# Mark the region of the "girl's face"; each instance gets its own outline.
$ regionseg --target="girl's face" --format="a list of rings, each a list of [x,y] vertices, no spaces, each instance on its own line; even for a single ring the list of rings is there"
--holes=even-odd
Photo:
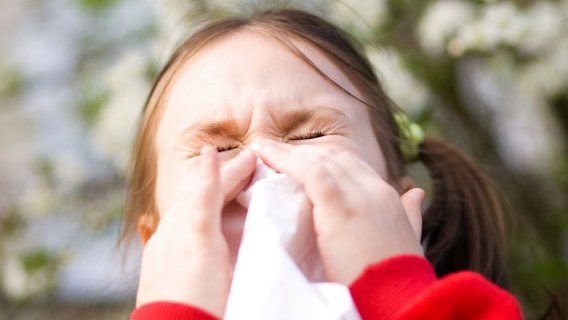
[[[302,60],[274,39],[253,32],[238,32],[212,44],[203,49],[187,63],[172,82],[161,121],[156,134],[156,147],[158,155],[156,197],[157,205],[160,215],[164,214],[173,203],[186,171],[190,171],[198,156],[200,146],[206,143],[220,146],[222,162],[231,158],[255,141],[264,138],[296,144],[309,144],[325,147],[346,149],[356,154],[370,165],[386,180],[387,175],[384,157],[373,132],[368,114],[365,106],[330,83]],[[331,60],[309,45],[295,41],[296,45],[326,74],[359,98],[363,96]],[[234,255],[239,243],[246,210],[232,200],[222,211],[223,231]],[[186,185],[192,181],[182,181]]]

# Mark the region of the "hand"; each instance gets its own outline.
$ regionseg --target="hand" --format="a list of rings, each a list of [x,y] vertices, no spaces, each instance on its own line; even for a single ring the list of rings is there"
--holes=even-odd
[[[386,182],[365,162],[352,153],[341,149],[337,150],[310,145],[295,146],[266,140],[260,144],[258,152],[265,163],[277,171],[287,174],[304,186],[305,190],[313,205],[314,226],[321,255],[328,278],[332,281],[348,285],[369,265],[392,256],[402,254],[411,254],[424,255],[420,244],[421,224],[420,206],[424,196],[424,190],[416,188],[409,190],[401,198],[397,191]]]
[[[221,214],[224,204],[236,197],[247,184],[255,169],[256,155],[247,149],[229,161],[220,170],[219,157],[216,148],[209,146],[203,146],[199,160],[193,171],[197,176],[191,177],[192,189],[182,192],[179,199],[162,218],[155,232],[145,245],[142,259],[140,280],[137,297],[137,306],[150,302],[164,300],[190,304],[205,310],[222,319],[226,305],[232,274],[232,267],[227,243],[221,231]]]

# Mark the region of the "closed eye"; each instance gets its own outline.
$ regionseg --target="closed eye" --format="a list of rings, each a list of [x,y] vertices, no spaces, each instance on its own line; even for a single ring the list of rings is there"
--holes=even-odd
[[[185,150],[181,151],[183,158],[188,159],[190,159],[201,155],[198,148],[191,148],[191,151]],[[216,146],[217,152],[221,153],[222,152],[228,151],[239,148],[241,146],[234,144],[236,145],[224,145]]]
[[[232,143],[234,144],[229,144],[219,145],[216,147],[218,152],[228,151],[234,149],[238,148],[240,146],[237,144]]]
[[[325,134],[321,131],[314,131],[303,135],[298,135],[288,138],[288,140],[296,141],[297,140],[305,140],[314,139],[325,136]],[[234,149],[241,147],[238,144],[234,143],[232,143],[227,144],[217,145],[217,151],[220,152],[228,151]]]
[[[313,139],[325,136],[325,135],[323,132],[319,131],[314,131],[303,135],[299,135],[290,137],[288,140],[306,140]]]
[[[326,134],[321,131],[313,131],[305,134],[299,135],[295,135],[288,138],[288,141],[307,140],[320,138],[326,136],[324,135]],[[221,152],[228,151],[235,149],[240,148],[240,145],[237,143],[224,143],[226,144],[221,144],[217,145],[217,152]],[[199,153],[188,156],[185,157],[187,158],[191,158],[194,156],[199,155]]]

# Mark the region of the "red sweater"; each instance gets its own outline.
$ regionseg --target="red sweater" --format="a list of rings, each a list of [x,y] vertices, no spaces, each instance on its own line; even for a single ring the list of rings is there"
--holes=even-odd
[[[448,319],[485,319],[522,319],[518,302],[511,294],[495,285],[477,273],[469,271],[462,271],[437,279],[431,264],[422,257],[411,255],[401,255],[390,258],[369,266],[362,273],[349,287],[352,297],[363,320],[395,319],[400,320],[431,319],[443,320]],[[219,320],[214,316],[199,308],[184,304],[162,301],[145,304],[139,307],[132,313],[130,320]]]

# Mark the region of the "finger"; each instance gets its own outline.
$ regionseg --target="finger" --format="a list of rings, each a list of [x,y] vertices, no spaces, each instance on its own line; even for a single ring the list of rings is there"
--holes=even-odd
[[[289,174],[301,182],[306,183],[310,172],[314,172],[315,167],[325,166],[325,171],[329,171],[337,182],[337,187],[343,195],[351,195],[343,200],[357,203],[359,195],[364,194],[362,188],[373,188],[381,179],[373,179],[369,174],[370,172],[373,177],[378,175],[371,169],[364,168],[365,163],[352,153],[342,149],[332,149],[321,147],[301,145],[303,146],[295,146],[282,143],[274,143],[279,149],[269,152],[265,149],[260,148],[260,155],[266,163],[277,171],[284,172]],[[300,175],[294,176],[294,172],[290,171],[292,166],[296,167]],[[267,142],[269,145],[272,141],[263,141],[262,146]],[[295,151],[295,156],[290,156],[291,151]]]
[[[223,205],[234,199],[249,183],[256,168],[256,154],[252,151],[248,149],[245,149],[232,159],[222,166],[221,171],[221,183],[222,193],[224,197]]]
[[[220,182],[219,161],[216,148],[209,146],[204,146],[201,151],[201,155],[196,164],[186,168],[181,172],[180,183],[178,187],[176,199],[160,219],[156,232],[160,230],[173,230],[179,227],[183,229],[191,228],[202,229],[204,230],[217,224],[221,224],[214,218],[219,215],[222,205],[222,195],[219,189]]]
[[[425,197],[425,193],[423,189],[418,188],[414,188],[409,190],[401,196],[401,201],[416,236],[419,241],[421,239],[422,227],[422,220],[421,205]]]
[[[342,149],[330,150],[331,154],[332,152],[331,161],[332,165],[336,167],[343,172],[343,175],[346,179],[346,185],[349,184],[348,190],[356,190],[364,188],[370,192],[380,191],[384,188],[390,188],[390,185],[365,161],[352,152]]]
[[[368,163],[351,151],[341,149],[339,150],[333,151],[333,158],[341,167],[345,168],[349,171],[349,175],[356,181],[362,182],[360,181],[370,180],[374,181],[378,179],[380,182],[387,183],[381,175]]]
[[[327,165],[330,161],[323,152],[319,152],[313,145],[311,149],[306,146],[292,146],[268,140],[264,140],[260,145],[258,152],[264,162],[278,172],[285,173],[304,186],[306,192],[313,204],[323,212],[336,212],[343,209],[345,205],[344,198],[345,196],[340,184],[343,179],[337,177],[339,171],[334,169],[332,165]],[[314,215],[319,214],[314,209]],[[333,217],[338,217],[332,214]]]
[[[359,158],[353,153],[345,150],[336,148],[332,149],[321,147],[301,145],[303,146],[296,146],[283,143],[275,143],[284,152],[279,155],[272,156],[268,153],[262,160],[268,165],[279,171],[274,167],[278,165],[277,160],[282,159],[281,155],[291,151],[295,148],[309,149],[322,154],[330,153],[326,160],[325,166],[332,171],[336,171],[337,175],[350,180],[354,183],[357,184],[364,180],[369,180],[369,174],[375,176],[376,172],[365,162]],[[271,143],[274,141],[263,141],[261,144],[265,142]],[[275,158],[276,161],[271,161]]]
[[[194,217],[191,219],[193,225],[197,230],[205,231],[220,230],[221,226],[221,222],[220,213],[222,208],[223,196],[221,193],[220,170],[219,156],[215,147],[208,145],[204,145],[201,149],[201,156],[199,166],[199,172],[196,183],[197,187],[191,197],[191,201],[195,209],[194,212],[188,212],[184,214]]]
[[[264,163],[276,171],[281,172],[280,168],[282,167],[281,163],[285,161],[283,159],[292,151],[293,146],[281,143],[277,143],[273,141],[265,139],[259,142],[255,147],[255,151],[259,157],[263,160]]]

